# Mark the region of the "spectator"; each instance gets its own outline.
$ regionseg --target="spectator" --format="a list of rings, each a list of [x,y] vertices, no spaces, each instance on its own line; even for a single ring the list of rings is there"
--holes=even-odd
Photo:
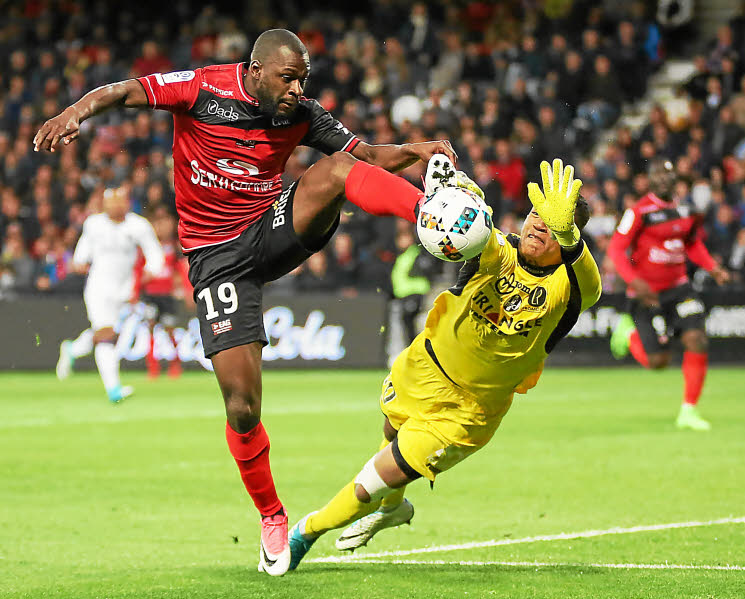
[[[492,170],[492,176],[499,181],[502,191],[503,202],[511,204],[510,211],[521,214],[525,206],[526,169],[523,160],[514,153],[512,145],[509,139],[504,138],[496,140],[494,148],[495,157],[490,166]]]
[[[598,128],[605,128],[613,124],[620,114],[622,92],[619,80],[616,73],[612,71],[611,63],[607,56],[600,54],[594,59],[594,71],[588,78],[586,95],[588,99],[579,106],[578,111],[579,116],[591,122]]]
[[[157,43],[152,40],[147,40],[142,43],[142,49],[141,54],[134,62],[132,66],[131,73],[131,77],[138,77],[154,73],[161,73],[173,70],[173,66],[169,58],[161,53]]]
[[[618,25],[617,42],[612,51],[612,61],[615,70],[618,74],[625,101],[634,101],[644,95],[646,91],[646,80],[647,58],[641,46],[637,41],[634,26],[630,21],[623,21]]]
[[[575,112],[585,94],[585,74],[583,68],[583,61],[581,56],[578,52],[570,51],[565,56],[563,68],[560,72],[558,79],[558,89],[557,94],[558,98],[567,104],[573,113]]]

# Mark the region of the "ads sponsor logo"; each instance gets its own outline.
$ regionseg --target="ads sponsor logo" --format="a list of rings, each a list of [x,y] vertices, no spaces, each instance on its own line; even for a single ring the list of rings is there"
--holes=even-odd
[[[197,160],[192,160],[190,164],[192,171],[190,182],[195,185],[208,188],[218,188],[233,191],[243,191],[259,193],[270,192],[281,185],[281,178],[278,176],[268,181],[239,181],[217,173],[201,168]],[[252,167],[258,175],[258,168],[242,161],[226,159],[220,159],[220,166],[223,170],[227,168],[234,169],[235,173],[247,177],[252,176]]]
[[[283,306],[276,306],[264,312],[264,325],[269,343],[263,350],[262,358],[266,361],[302,359],[307,360],[322,360],[339,361],[345,356],[346,351],[342,344],[345,331],[343,326],[324,324],[325,318],[324,312],[320,310],[314,310],[309,313],[303,326],[295,325],[295,315],[291,308]]]
[[[207,106],[207,113],[227,121],[237,121],[241,116],[233,109],[233,106],[229,106],[227,110],[221,106],[217,100],[210,100]]]
[[[345,357],[346,350],[342,343],[346,332],[344,326],[333,324],[325,324],[326,314],[320,310],[311,311],[303,324],[296,324],[294,310],[285,306],[275,306],[265,311],[263,316],[265,329],[270,344],[263,349],[262,360],[269,361],[294,360],[292,359],[339,361]],[[173,338],[161,325],[156,325],[151,336],[144,303],[133,307],[127,306],[122,312],[118,326],[117,353],[126,361],[136,361],[144,359],[150,350],[152,339],[154,359],[170,361],[177,357],[184,363],[195,361],[208,370],[213,370],[211,361],[204,356],[198,319],[194,317],[190,319],[187,327],[174,327]],[[230,319],[210,324],[215,335],[233,328]]]
[[[731,337],[745,338],[745,306],[713,306],[706,320],[705,330],[708,336],[712,338],[733,338]]]
[[[285,223],[286,207],[289,196],[292,189],[295,184],[293,183],[288,189],[284,191],[278,199],[273,204],[274,216],[272,224],[272,229],[274,230]]]
[[[216,161],[217,168],[232,175],[247,176],[256,176],[260,173],[258,167],[254,165],[241,160],[228,158],[223,158]]]
[[[151,333],[147,317],[147,308],[145,304],[140,303],[132,307],[128,305],[123,309],[116,329],[119,334],[116,347],[118,353],[122,359],[129,361],[135,361],[144,359],[150,350],[152,340],[153,354],[156,360],[165,360],[170,361],[177,357],[182,363],[197,362],[208,371],[213,369],[211,361],[205,357],[201,339],[199,322],[197,318],[191,318],[186,327],[174,327],[172,336],[160,325],[156,325]]]

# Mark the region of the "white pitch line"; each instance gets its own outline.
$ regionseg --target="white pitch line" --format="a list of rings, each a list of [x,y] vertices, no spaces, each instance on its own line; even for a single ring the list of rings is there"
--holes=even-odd
[[[316,563],[337,563],[384,557],[399,557],[408,555],[454,551],[538,542],[568,540],[598,537],[602,536],[687,528],[727,524],[745,523],[745,517],[729,517],[707,521],[694,521],[674,523],[638,526],[627,528],[616,527],[603,530],[594,530],[527,537],[512,539],[496,539],[485,541],[425,547],[406,550],[388,551],[374,553],[353,555],[320,557],[308,561]]]
[[[421,565],[445,565],[478,566],[530,567],[542,568],[561,567],[620,569],[683,570],[745,571],[745,566],[733,565],[702,565],[676,564],[604,563],[554,562],[489,561],[471,561],[457,560],[453,561],[441,560],[406,560],[358,559],[353,563],[376,564]]]

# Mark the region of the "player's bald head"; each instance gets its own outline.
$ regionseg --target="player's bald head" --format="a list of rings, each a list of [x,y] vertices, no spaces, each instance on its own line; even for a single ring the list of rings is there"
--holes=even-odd
[[[286,48],[293,53],[303,56],[307,55],[308,51],[306,47],[296,34],[286,29],[272,29],[264,32],[257,38],[252,49],[251,56],[251,61],[257,61],[263,64],[269,60],[283,48]]]

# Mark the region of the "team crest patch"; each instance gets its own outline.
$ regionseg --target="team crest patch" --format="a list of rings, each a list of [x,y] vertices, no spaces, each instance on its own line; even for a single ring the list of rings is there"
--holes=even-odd
[[[438,244],[443,254],[447,259],[455,261],[461,260],[463,257],[462,255],[452,243],[448,236],[445,236]]]
[[[212,323],[211,324],[212,331],[214,336],[216,336],[222,333],[227,332],[232,330],[232,324],[230,319],[227,319]]]
[[[510,313],[515,312],[519,310],[522,304],[522,299],[519,294],[515,294],[508,299],[504,304],[504,311]]]
[[[476,218],[478,213],[474,208],[466,207],[456,221],[451,230],[453,233],[464,234],[468,231]]]
[[[440,219],[429,213],[425,212],[420,212],[419,219],[420,217],[420,225],[422,228],[431,229],[442,232],[446,231],[445,230]]]

